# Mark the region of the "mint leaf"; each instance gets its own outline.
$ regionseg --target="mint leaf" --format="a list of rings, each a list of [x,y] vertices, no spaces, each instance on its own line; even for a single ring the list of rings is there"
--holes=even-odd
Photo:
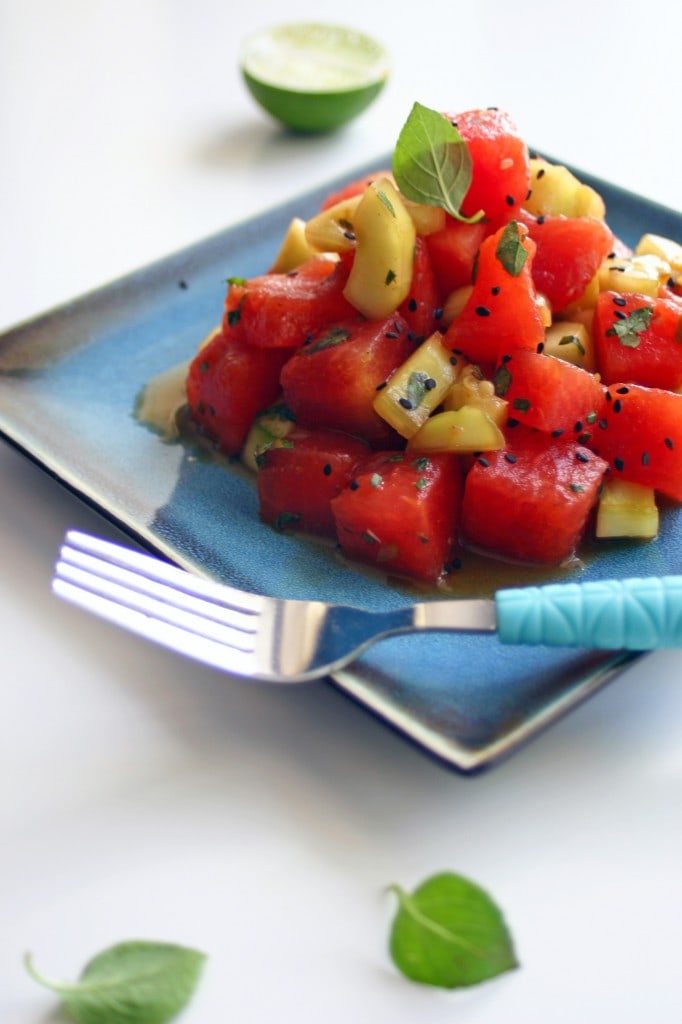
[[[442,207],[457,220],[473,223],[482,219],[483,210],[468,218],[461,214],[460,208],[471,183],[472,163],[467,145],[455,127],[440,113],[415,102],[400,133],[393,153],[392,168],[395,180],[401,193],[409,199],[423,204]]]
[[[77,1024],[164,1024],[185,1006],[195,990],[205,958],[204,954],[190,948],[166,943],[137,940],[119,943],[99,953],[86,966],[77,982],[69,983],[48,980],[35,969],[30,954],[25,957],[26,968],[36,981],[59,994],[68,1013]]]
[[[506,271],[512,276],[519,276],[528,258],[528,251],[523,247],[518,222],[512,221],[506,225],[498,242],[495,255]]]
[[[433,876],[423,883],[410,895],[398,886],[391,886],[400,903],[391,930],[389,947],[391,956],[397,968],[408,978],[421,983],[450,989],[474,985],[518,966],[510,935],[500,911],[485,891],[472,882],[455,873],[442,873]]]
[[[635,348],[640,344],[640,334],[649,327],[654,311],[652,306],[645,306],[633,310],[621,320],[616,320],[611,328],[606,331],[606,336],[616,336],[623,346]]]

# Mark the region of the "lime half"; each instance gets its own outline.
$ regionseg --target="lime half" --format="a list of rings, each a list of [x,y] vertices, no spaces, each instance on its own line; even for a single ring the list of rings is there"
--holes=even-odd
[[[241,57],[241,70],[246,84],[254,98],[272,116],[290,128],[303,132],[324,132],[337,128],[365,110],[383,88],[389,73],[388,56],[383,47],[369,36],[349,28],[319,23],[296,23],[277,26],[257,33],[246,40]]]

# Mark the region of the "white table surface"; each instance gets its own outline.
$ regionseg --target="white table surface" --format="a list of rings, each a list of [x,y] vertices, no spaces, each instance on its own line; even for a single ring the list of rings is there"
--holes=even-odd
[[[247,685],[190,664],[59,603],[48,591],[51,567],[61,536],[71,525],[114,536],[113,527],[7,445],[0,447],[0,626],[3,645],[0,729],[0,1021],[4,1024],[53,1022],[54,998],[25,975],[20,958],[29,949],[47,974],[73,978],[93,952],[126,937],[152,937],[194,945],[210,954],[201,985],[181,1020],[194,1024],[294,1021],[303,1024],[366,1022],[553,1024],[601,1021],[666,1024],[682,1020],[679,961],[682,908],[682,653],[650,655],[503,765],[470,779],[444,769],[325,684],[286,689]],[[381,154],[391,147],[413,100],[452,110],[494,104],[508,109],[532,144],[672,207],[680,206],[679,20],[673,0],[646,7],[624,0],[455,4],[307,3],[240,5],[208,0],[3,0],[0,4],[0,328],[9,327]],[[375,107],[333,138],[294,138],[283,133],[255,108],[236,72],[238,47],[249,30],[284,18],[339,19],[380,36],[393,54],[393,77]],[[413,985],[397,974],[386,955],[386,937],[394,906],[384,887],[395,881],[409,887],[441,868],[462,872],[486,887],[502,906],[515,938],[522,968],[484,986],[455,994]]]

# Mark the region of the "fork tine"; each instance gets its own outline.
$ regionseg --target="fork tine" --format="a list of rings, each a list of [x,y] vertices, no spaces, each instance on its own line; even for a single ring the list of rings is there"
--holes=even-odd
[[[70,533],[55,568],[53,590],[58,595],[117,624],[193,658],[240,675],[253,675],[257,668],[254,650],[264,598],[215,585],[208,581],[188,577],[186,572],[106,543]],[[252,607],[240,607],[241,602]]]

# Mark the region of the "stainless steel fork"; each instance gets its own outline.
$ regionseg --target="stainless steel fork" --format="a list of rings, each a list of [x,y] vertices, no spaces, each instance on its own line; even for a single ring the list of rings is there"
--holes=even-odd
[[[313,601],[282,599],[249,593],[199,577],[162,560],[77,531],[68,532],[55,568],[52,590],[62,598],[175,651],[239,676],[273,682],[301,682],[321,677],[348,664],[371,645],[391,636],[418,631],[459,631],[496,633],[502,643],[640,650],[682,646],[682,576],[556,584],[499,590],[493,599],[435,599],[384,612]]]

